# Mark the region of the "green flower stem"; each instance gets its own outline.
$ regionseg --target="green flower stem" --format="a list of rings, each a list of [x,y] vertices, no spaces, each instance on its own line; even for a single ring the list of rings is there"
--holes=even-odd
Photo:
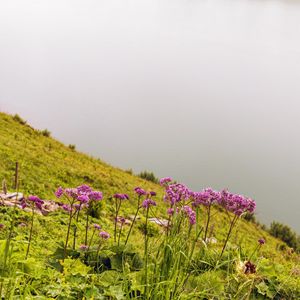
[[[133,219],[129,230],[125,241],[125,245],[127,244],[129,237],[131,233],[132,229],[137,217],[138,213],[140,209],[140,195],[138,198],[138,204],[137,209],[136,211]]]
[[[118,247],[120,244],[120,238],[123,226],[123,223],[121,223],[119,231],[118,240]]]
[[[252,258],[257,251],[261,246],[261,244],[258,244],[255,248],[251,255],[250,256],[248,260],[249,261],[251,261]]]
[[[89,209],[87,209],[86,215],[86,219],[85,234],[85,240],[84,244],[87,245],[88,238],[88,234],[89,220]]]
[[[221,259],[223,255],[225,249],[231,233],[233,228],[235,224],[238,219],[238,217],[239,216],[235,215],[232,220],[230,225],[230,229],[229,230],[224,244],[220,255],[219,259]]]
[[[30,246],[32,238],[33,229],[34,219],[34,205],[32,208],[32,214],[31,225],[30,232],[29,236],[27,249],[26,253],[25,260],[27,260],[29,254]]]
[[[72,217],[75,215],[72,214],[73,206],[73,202],[71,205],[71,210],[69,214],[69,220],[67,232],[65,244],[64,248],[63,261],[65,260],[66,256],[67,249],[69,238],[70,233],[70,229],[72,221]]]
[[[89,250],[92,243],[92,241],[94,237],[95,233],[97,229],[95,228],[94,228],[91,238],[89,242],[88,249]]]
[[[76,224],[74,228],[73,244],[73,249],[74,251],[76,246],[77,230],[77,225],[79,220],[79,216],[80,206],[77,212],[76,219]],[[76,215],[76,210],[75,213]]]
[[[205,231],[204,238],[204,242],[206,242],[208,230],[210,221],[211,213],[211,204],[210,204],[207,209],[207,219]]]
[[[146,216],[145,231],[145,235],[144,252],[145,270],[145,280],[144,295],[144,299],[148,299],[148,224],[149,206],[146,211]]]
[[[115,213],[114,228],[114,242],[116,242],[117,238],[117,221],[118,215],[121,205],[121,201],[120,199],[116,199],[115,205],[115,209],[116,215]]]

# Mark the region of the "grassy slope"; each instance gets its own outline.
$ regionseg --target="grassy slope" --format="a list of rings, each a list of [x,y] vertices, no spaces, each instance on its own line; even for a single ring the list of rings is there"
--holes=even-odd
[[[146,188],[160,190],[158,186],[127,173],[117,168],[112,167],[98,159],[93,158],[82,153],[72,150],[61,143],[51,138],[43,136],[36,130],[27,125],[23,125],[17,122],[10,116],[0,112],[0,179],[6,179],[9,189],[13,184],[13,179],[15,163],[17,160],[20,165],[20,188],[27,194],[29,193],[36,194],[43,198],[53,198],[53,192],[58,186],[69,187],[73,187],[85,183],[90,185],[104,192],[106,196],[110,195],[116,192],[126,192],[130,194],[135,186],[142,185]]]
[[[103,192],[106,198],[116,192],[125,192],[131,195],[134,187],[139,186],[156,191],[161,195],[162,191],[159,186],[143,180],[111,166],[99,160],[70,149],[52,138],[44,136],[29,126],[20,124],[7,114],[0,113],[0,181],[4,178],[8,181],[8,189],[12,186],[14,170],[14,165],[17,160],[20,164],[20,190],[26,194],[35,194],[43,198],[53,199],[53,192],[58,186],[71,187],[85,183]],[[232,237],[232,241],[238,244],[248,252],[252,251],[256,244],[258,238],[263,237],[267,240],[267,244],[262,248],[262,253],[271,260],[284,264],[286,268],[286,275],[297,263],[298,257],[292,257],[285,251],[276,251],[282,243],[254,224],[241,220],[239,225]],[[224,239],[228,226],[226,222],[226,217],[222,212],[218,212],[212,223],[214,227],[214,231],[218,232],[217,239],[220,240]],[[61,218],[59,213],[55,213],[53,217],[46,217],[49,233],[45,233],[45,244],[47,240],[46,236],[54,238],[58,231],[55,228],[55,222]],[[104,214],[101,223],[110,226],[109,221],[113,217],[109,214]],[[134,200],[130,200],[132,205],[127,205],[127,213],[133,206]],[[109,200],[105,204],[110,208]],[[143,238],[137,234],[137,240]],[[49,249],[49,245],[44,245]]]

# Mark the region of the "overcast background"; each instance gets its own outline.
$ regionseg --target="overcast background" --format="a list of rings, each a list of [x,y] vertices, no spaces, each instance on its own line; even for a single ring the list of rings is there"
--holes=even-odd
[[[54,137],[68,144],[76,144],[78,149],[125,169],[132,168],[136,173],[146,169],[154,172],[158,177],[171,176],[197,190],[210,186],[217,189],[225,188],[253,197],[258,203],[258,218],[268,225],[273,220],[284,222],[300,232],[299,210],[300,176],[300,2],[272,0],[265,1],[195,0],[125,0],[65,1],[61,0],[37,1],[9,1],[0,1],[0,110],[19,114],[35,127],[49,129]]]

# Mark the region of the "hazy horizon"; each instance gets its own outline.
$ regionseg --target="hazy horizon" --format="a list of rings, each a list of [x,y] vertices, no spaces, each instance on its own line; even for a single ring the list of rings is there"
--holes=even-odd
[[[67,144],[76,144],[78,149],[124,169],[132,168],[135,173],[145,170],[153,171],[157,177],[172,176],[196,191],[208,186],[218,189],[225,188],[254,198],[258,204],[257,218],[268,225],[273,219],[285,223],[300,232],[299,212],[300,176],[300,100],[300,2],[280,1],[176,1],[159,0],[131,1],[51,1],[47,2],[25,1],[0,2],[0,111],[17,113],[35,127],[50,130],[53,136]]]

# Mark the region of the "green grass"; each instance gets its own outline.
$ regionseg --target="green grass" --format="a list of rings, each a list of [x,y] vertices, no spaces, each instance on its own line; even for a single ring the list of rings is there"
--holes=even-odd
[[[161,228],[152,224],[151,229],[153,236],[149,238],[149,247],[151,254],[149,260],[149,281],[156,287],[151,291],[153,299],[165,299],[172,296],[170,292],[178,277],[183,279],[189,267],[193,271],[178,299],[260,299],[280,297],[284,299],[297,299],[300,294],[299,263],[299,256],[291,251],[284,243],[272,237],[257,224],[240,219],[234,230],[221,264],[217,259],[228,229],[227,215],[221,210],[213,209],[214,216],[211,221],[210,234],[218,240],[217,244],[206,247],[198,241],[191,261],[181,268],[182,257],[176,255],[171,259],[174,263],[172,273],[164,283],[158,282],[154,275],[160,270],[154,269],[158,260],[162,268],[169,268],[161,262],[169,255],[160,249],[173,249],[174,253],[188,253],[190,245],[182,242],[188,239],[185,231],[167,243],[162,239],[163,233]],[[121,208],[121,215],[126,216],[134,214],[137,200],[133,193],[134,187],[140,186],[147,190],[155,190],[158,194],[157,199],[162,199],[163,189],[156,184],[142,179],[118,168],[112,167],[99,159],[91,157],[61,143],[26,124],[21,118],[0,113],[0,180],[5,179],[9,190],[13,190],[15,162],[19,162],[19,173],[20,191],[26,195],[33,194],[45,199],[54,199],[54,192],[58,186],[74,187],[85,183],[103,192],[104,196],[99,212],[98,218],[93,218],[93,222],[101,224],[106,231],[113,233],[113,218],[114,206],[109,197],[116,192],[129,193],[130,199]],[[63,211],[57,211],[46,216],[39,216],[35,219],[32,244],[28,261],[23,261],[28,239],[28,227],[30,223],[30,214],[17,209],[15,227],[13,233],[13,250],[10,262],[11,269],[9,274],[2,274],[10,295],[6,294],[7,299],[13,299],[13,293],[22,299],[35,299],[35,295],[40,295],[36,299],[94,299],[122,299],[122,290],[127,283],[140,288],[143,271],[134,271],[126,269],[126,264],[122,265],[124,258],[118,256],[119,250],[109,241],[103,255],[115,253],[112,260],[116,270],[109,270],[96,275],[78,259],[65,260],[63,274],[51,266],[55,261],[55,255],[64,240],[68,216]],[[122,253],[136,253],[143,257],[145,214],[141,213],[141,218],[134,227],[129,246]],[[257,274],[247,276],[235,270],[237,263],[249,257],[261,237],[266,238],[266,243],[254,258],[258,268]],[[0,231],[0,253],[4,247],[9,225],[13,215],[12,208],[0,207],[0,223],[5,224],[6,228]],[[155,211],[156,215],[163,216],[167,206],[159,200],[159,204]],[[83,239],[84,221],[82,217],[78,225],[79,229],[78,246]],[[199,220],[202,226],[205,222],[205,213],[201,211]],[[123,241],[126,236],[127,226],[122,236]],[[25,223],[27,227],[19,227],[20,223]]]

